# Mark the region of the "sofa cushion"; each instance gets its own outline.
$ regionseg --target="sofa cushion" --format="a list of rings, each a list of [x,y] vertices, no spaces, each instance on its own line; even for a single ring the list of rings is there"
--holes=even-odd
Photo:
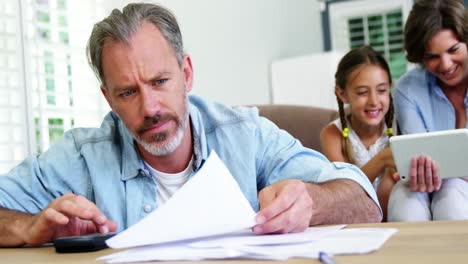
[[[268,105],[255,105],[259,110],[260,115],[265,117],[272,121],[280,128],[288,132],[300,141],[304,146],[321,152],[320,135],[322,128],[324,127],[337,117],[337,111],[318,107],[295,105],[280,105],[270,104]]]

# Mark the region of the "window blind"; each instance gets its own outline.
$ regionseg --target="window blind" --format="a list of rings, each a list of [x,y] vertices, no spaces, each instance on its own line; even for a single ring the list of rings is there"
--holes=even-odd
[[[412,5],[412,0],[396,0],[392,1],[382,0],[359,0],[357,1],[350,1],[331,3],[329,12],[332,47],[335,50],[346,51],[353,48],[368,45],[383,55],[389,64],[394,81],[404,74],[410,66],[406,61],[403,43],[403,35],[404,23]]]
[[[30,144],[28,140],[27,103],[25,95],[24,71],[22,43],[22,35],[20,6],[18,1],[14,0],[5,0],[0,2],[0,95],[0,129],[2,132],[0,134],[0,172],[6,171],[26,156],[29,150]]]
[[[403,40],[403,20],[401,8],[396,10],[391,10],[386,12],[369,15],[354,17],[348,19],[348,35],[349,47],[352,48],[360,47],[364,45],[369,45],[382,55],[383,55],[389,64],[393,79],[397,79],[406,72],[406,61],[404,53]]]

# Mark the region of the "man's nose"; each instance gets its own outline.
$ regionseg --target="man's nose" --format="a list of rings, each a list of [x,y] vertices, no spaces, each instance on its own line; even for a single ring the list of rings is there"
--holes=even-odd
[[[155,91],[148,87],[141,87],[141,109],[143,116],[147,116],[151,117],[155,115],[159,110],[160,106],[159,97]]]

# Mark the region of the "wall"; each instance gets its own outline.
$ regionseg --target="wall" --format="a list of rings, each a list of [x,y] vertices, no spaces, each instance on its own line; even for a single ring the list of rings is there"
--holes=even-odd
[[[334,92],[335,84],[335,80],[334,76],[340,59],[344,56],[344,52],[336,51],[331,52],[327,52],[311,54],[303,56],[275,61],[272,65],[272,84],[273,98],[272,102],[276,104],[288,104],[309,105],[331,109],[338,109],[336,98]]]
[[[186,51],[191,55],[195,73],[195,84],[191,94],[196,94],[228,104],[234,105],[247,104],[271,103],[270,73],[270,66],[272,61],[282,58],[292,57],[322,51],[322,37],[319,4],[317,0],[296,0],[292,1],[280,0],[163,0],[158,2],[172,10],[175,14],[179,21],[184,39]],[[120,8],[130,1],[126,0],[113,0],[109,2],[109,7]]]

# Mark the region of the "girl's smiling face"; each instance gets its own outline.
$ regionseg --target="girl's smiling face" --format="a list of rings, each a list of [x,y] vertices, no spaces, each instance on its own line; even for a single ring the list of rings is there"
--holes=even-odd
[[[351,72],[348,77],[347,83],[345,88],[337,87],[336,92],[340,99],[345,103],[349,104],[351,112],[353,126],[359,125],[362,126],[371,126],[369,127],[381,126],[384,120],[385,116],[389,109],[390,99],[390,82],[388,74],[384,69],[376,65],[364,65],[357,68]]]

